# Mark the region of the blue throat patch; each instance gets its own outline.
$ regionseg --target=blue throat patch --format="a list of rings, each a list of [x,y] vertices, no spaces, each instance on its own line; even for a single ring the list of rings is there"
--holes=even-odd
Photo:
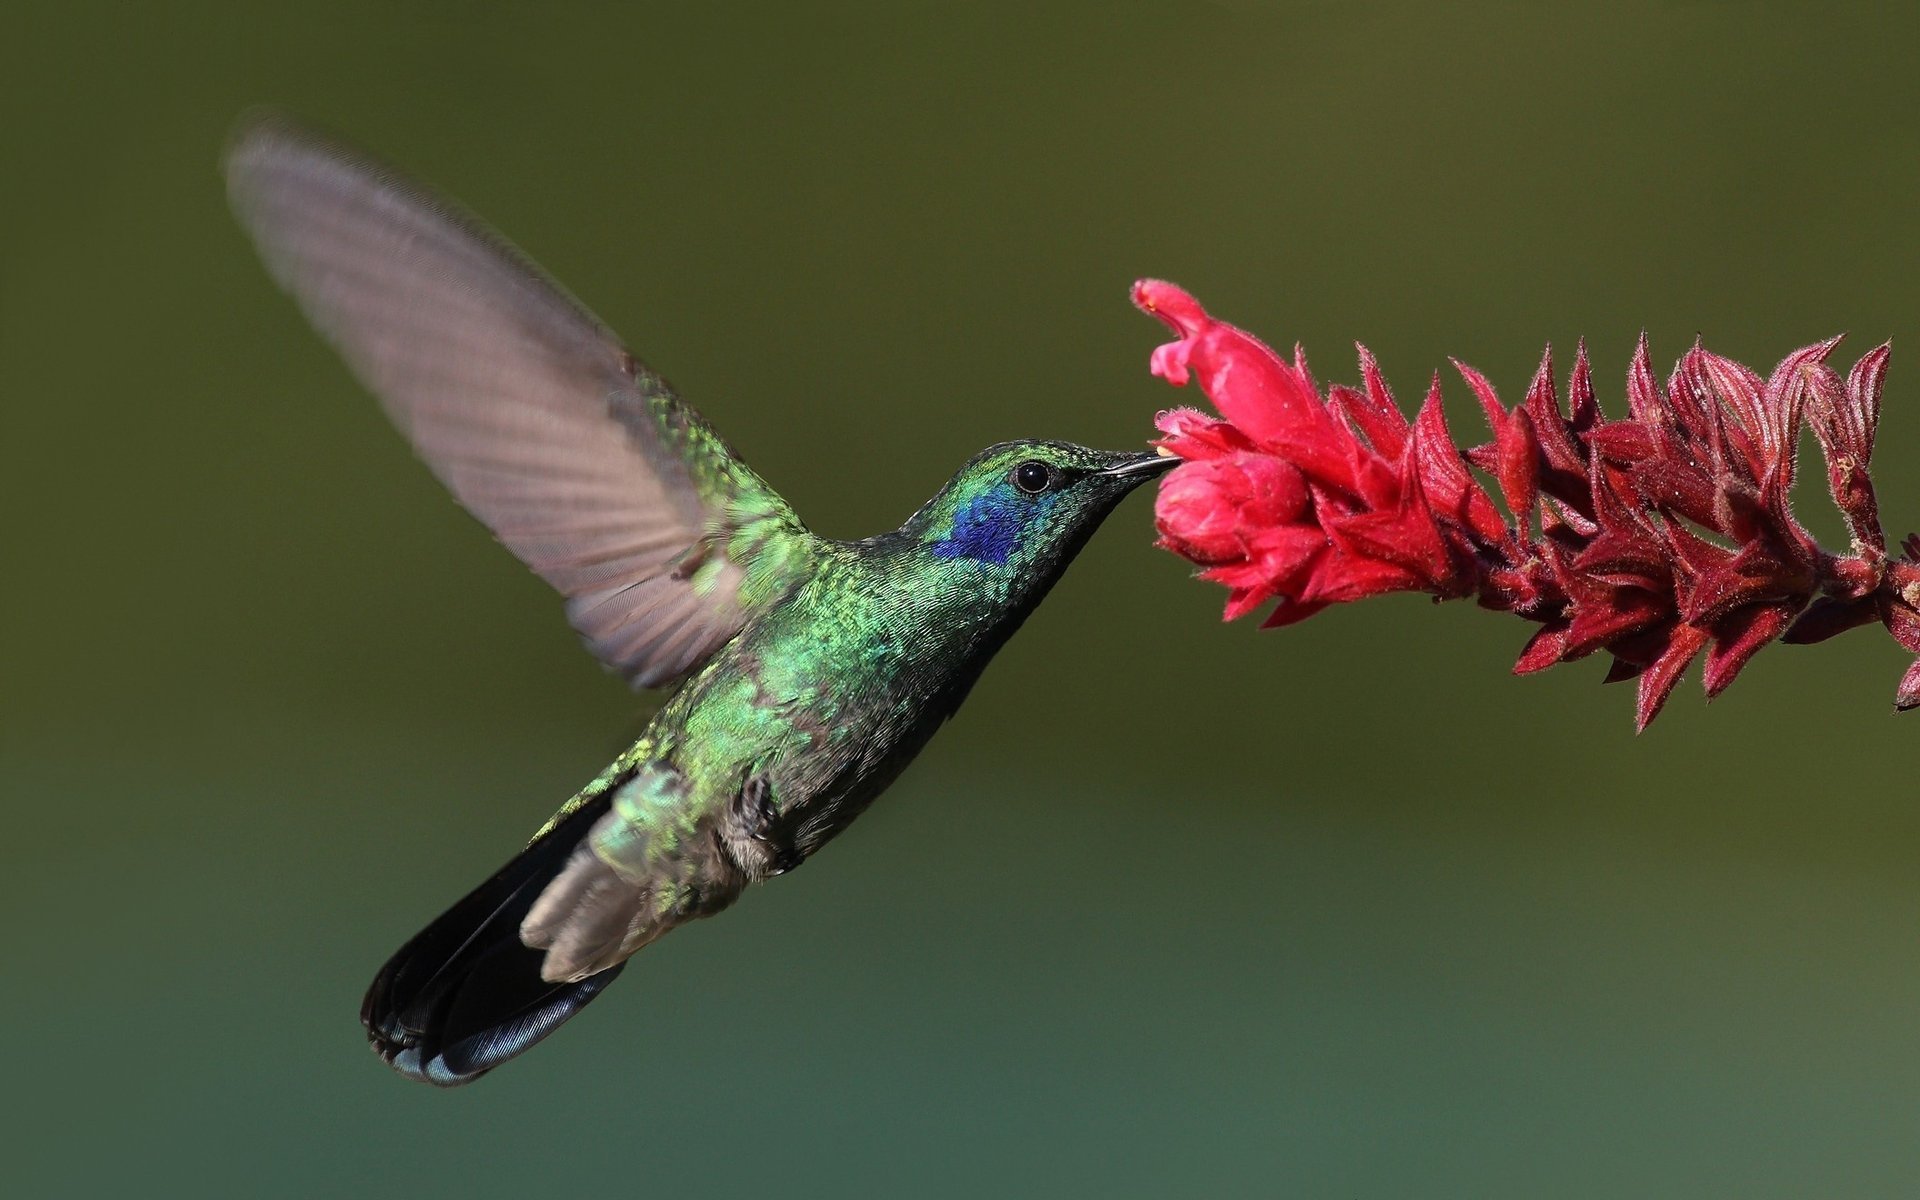
[[[1037,502],[1011,496],[1003,485],[977,496],[956,514],[946,537],[930,544],[931,553],[941,558],[964,558],[994,565],[1004,565],[1029,525],[1040,516],[1053,497],[1047,496]]]

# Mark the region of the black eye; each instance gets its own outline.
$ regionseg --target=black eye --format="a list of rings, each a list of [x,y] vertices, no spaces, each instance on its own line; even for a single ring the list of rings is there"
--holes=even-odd
[[[1014,470],[1011,477],[1016,487],[1027,494],[1036,495],[1047,490],[1052,480],[1052,472],[1043,462],[1029,460],[1020,464]]]

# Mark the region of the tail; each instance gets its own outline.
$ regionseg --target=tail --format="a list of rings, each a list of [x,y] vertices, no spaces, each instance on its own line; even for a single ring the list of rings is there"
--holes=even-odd
[[[526,946],[519,937],[523,919],[597,819],[609,809],[610,798],[604,794],[576,810],[401,948],[378,973],[363,1002],[361,1017],[375,1051],[400,1074],[445,1088],[467,1083],[540,1041],[590,1002],[619,974],[624,962],[574,982],[547,982],[541,975],[544,951]]]

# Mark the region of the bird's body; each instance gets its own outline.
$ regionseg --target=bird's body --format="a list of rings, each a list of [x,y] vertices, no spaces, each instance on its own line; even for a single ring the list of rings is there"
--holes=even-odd
[[[367,160],[280,122],[245,131],[228,157],[235,205],[277,277],[296,295],[458,498],[566,598],[571,621],[600,659],[641,686],[684,680],[633,745],[560,810],[521,854],[401,949],[377,976],[361,1014],[377,1051],[401,1072],[442,1086],[466,1082],[536,1042],[599,993],[634,952],[682,922],[727,908],[748,885],[795,868],[859,814],[917,754],[1121,497],[1170,461],[1051,442],[1009,442],[980,453],[898,530],[854,543],[819,538],[669,389],[564,293],[470,218]]]

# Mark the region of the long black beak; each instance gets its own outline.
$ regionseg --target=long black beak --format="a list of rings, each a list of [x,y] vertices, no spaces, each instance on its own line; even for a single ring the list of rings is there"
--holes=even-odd
[[[1136,482],[1142,482],[1159,475],[1179,464],[1182,460],[1176,456],[1150,451],[1096,473],[1102,476],[1112,478],[1122,478]]]

